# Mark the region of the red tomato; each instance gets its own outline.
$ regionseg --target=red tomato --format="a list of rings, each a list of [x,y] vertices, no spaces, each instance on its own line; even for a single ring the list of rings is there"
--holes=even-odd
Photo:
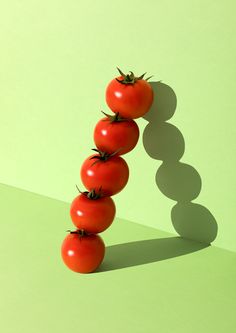
[[[102,232],[108,228],[114,220],[116,209],[114,202],[111,197],[101,197],[93,195],[93,191],[89,192],[84,192],[77,196],[73,201],[70,208],[70,215],[72,220],[74,224],[78,229],[82,229],[89,233],[98,233]]]
[[[101,119],[96,125],[94,131],[94,141],[96,145],[99,150],[104,151],[111,153],[117,150],[121,147],[125,147],[116,154],[122,155],[132,150],[136,145],[138,141],[139,137],[139,129],[135,121],[131,119],[125,119],[119,117],[119,113],[115,113],[117,114],[114,116],[107,115],[107,117]]]
[[[104,196],[111,196],[118,193],[124,188],[128,181],[129,175],[129,170],[128,166],[126,162],[122,157],[115,155],[109,155],[103,151],[98,154],[94,154],[90,156],[83,162],[80,173],[82,181],[85,187],[90,191],[93,189],[98,192],[100,187],[102,188],[102,192]]]
[[[78,230],[67,235],[64,240],[61,247],[61,255],[64,262],[67,267],[76,272],[85,273],[89,273],[93,271],[100,265],[103,260],[105,253],[105,245],[101,237],[95,234],[84,234],[82,230]]]
[[[119,70],[122,75],[114,79],[109,83],[106,89],[106,100],[107,104],[114,113],[119,112],[120,115],[125,118],[130,118],[134,119],[142,116],[149,111],[153,101],[153,91],[151,85],[143,78],[145,74],[139,77],[135,77],[133,73],[126,75]]]

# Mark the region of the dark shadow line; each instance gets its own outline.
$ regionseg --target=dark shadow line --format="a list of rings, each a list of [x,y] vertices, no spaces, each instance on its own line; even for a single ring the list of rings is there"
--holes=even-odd
[[[103,262],[100,266],[95,273],[103,272],[108,271],[130,267],[152,263],[173,258],[191,253],[205,248],[210,245],[189,240],[178,237],[169,237],[165,238],[144,240],[120,244],[109,246],[106,248],[106,252],[105,257]]]

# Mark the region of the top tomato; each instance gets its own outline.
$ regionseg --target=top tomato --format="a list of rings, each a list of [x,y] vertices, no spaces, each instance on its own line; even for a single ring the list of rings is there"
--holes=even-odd
[[[141,117],[148,112],[152,104],[153,100],[153,91],[151,85],[146,81],[149,79],[143,79],[145,73],[139,77],[134,76],[133,71],[126,75],[118,69],[121,75],[111,81],[108,85],[106,89],[106,100],[107,104],[114,113],[119,112],[120,116],[133,119]]]

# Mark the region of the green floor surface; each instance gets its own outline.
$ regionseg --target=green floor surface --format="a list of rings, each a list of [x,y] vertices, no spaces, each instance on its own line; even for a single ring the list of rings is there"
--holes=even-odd
[[[0,185],[1,237],[0,241],[1,247],[0,333],[40,333],[93,332],[114,333],[118,332],[131,333],[150,333],[155,332],[168,333],[223,332],[232,333],[236,331],[236,254],[213,246],[206,247],[202,244],[188,241],[155,229],[117,218],[109,229],[101,234],[107,246],[104,262],[96,273],[88,274],[79,274],[66,269],[60,257],[60,246],[68,228],[72,228],[69,216],[69,204],[4,185]]]

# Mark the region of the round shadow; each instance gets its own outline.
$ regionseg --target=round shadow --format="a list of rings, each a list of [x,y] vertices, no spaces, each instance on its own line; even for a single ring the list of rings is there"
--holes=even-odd
[[[150,109],[147,114],[146,114],[142,117],[147,120],[149,122],[156,122],[154,123],[166,121],[171,118],[175,112],[177,104],[177,99],[175,93],[171,87],[165,84],[164,84],[159,81],[160,82],[149,82],[152,87],[154,94],[154,98],[153,103]]]
[[[166,162],[171,161],[177,161],[183,156],[185,149],[185,144],[184,139],[182,133],[178,129],[178,128],[171,124],[164,122],[160,123],[150,122],[145,128],[143,134],[143,144],[146,151],[149,156],[154,159],[161,160]]]
[[[178,162],[172,163],[163,163],[159,168],[156,173],[156,183],[158,187],[163,194],[169,198],[178,202],[186,202],[190,201],[194,199],[199,195],[201,188],[201,180],[200,176],[196,170],[191,166],[187,164],[183,163],[176,161]]]
[[[154,93],[154,99],[153,104],[148,113],[142,117],[148,122],[143,133],[143,145],[146,152],[151,158],[164,161],[158,170],[157,169],[155,180],[158,187],[165,196],[177,202],[172,211],[172,221],[175,229],[181,236],[209,244],[216,238],[217,232],[217,223],[215,219],[208,209],[203,206],[196,204],[190,202],[197,198],[201,190],[202,183],[200,176],[194,167],[178,161],[183,157],[185,146],[184,138],[181,132],[173,125],[166,122],[174,115],[177,104],[177,99],[175,93],[172,88],[167,85],[160,82],[150,82]]]
[[[172,223],[175,229],[180,236],[185,238],[194,240],[200,242],[209,244],[214,241],[217,235],[218,228],[217,223],[214,217],[209,210],[205,207],[199,204],[188,202],[190,203],[178,203],[172,208],[171,215]]]

